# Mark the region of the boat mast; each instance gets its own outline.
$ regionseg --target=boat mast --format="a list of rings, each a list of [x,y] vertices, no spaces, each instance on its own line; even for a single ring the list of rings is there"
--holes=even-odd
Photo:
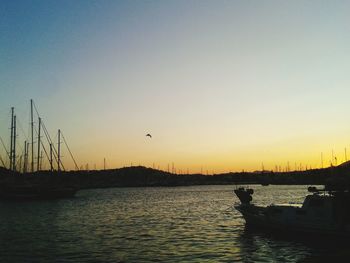
[[[14,115],[14,126],[13,141],[13,164],[12,162],[13,166],[13,171],[16,171],[16,115]]]
[[[31,106],[31,172],[34,172],[34,143],[33,128],[34,124],[33,119],[33,101],[31,98],[30,102]]]
[[[41,170],[40,169],[40,147],[41,131],[41,119],[39,116],[38,121],[39,121],[38,126],[38,144],[37,159],[37,171]]]
[[[18,169],[19,173],[22,169],[22,161],[23,155],[20,155],[19,164]]]
[[[10,149],[10,153],[9,157],[10,161],[10,169],[12,172],[13,168],[13,128],[14,112],[14,107],[11,107],[11,132]]]
[[[40,163],[39,170],[42,170],[42,162],[43,156],[43,152],[41,149],[40,158]]]
[[[50,143],[50,170],[52,173],[53,169],[53,154],[52,147],[52,143]]]
[[[24,160],[23,169],[23,173],[26,173],[27,171],[27,166],[28,152],[27,145],[27,141],[25,141],[24,144]]]
[[[345,147],[345,162],[347,162],[347,149]]]
[[[58,158],[57,163],[58,167],[58,171],[60,171],[60,133],[61,133],[59,128],[58,133]]]

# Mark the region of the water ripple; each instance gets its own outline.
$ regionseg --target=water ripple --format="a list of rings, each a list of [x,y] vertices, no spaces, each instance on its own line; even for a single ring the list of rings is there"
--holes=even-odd
[[[238,201],[232,194],[233,186],[194,186],[195,187],[157,188],[125,188],[101,189],[80,191],[76,198],[56,201],[17,203],[0,202],[0,262],[156,262],[301,262],[305,259],[322,254],[323,249],[294,241],[282,240],[259,233],[251,233],[245,230],[245,223],[240,214],[231,206]],[[254,186],[257,203],[264,205],[276,202],[302,201],[306,193],[304,186],[274,186],[268,187]]]

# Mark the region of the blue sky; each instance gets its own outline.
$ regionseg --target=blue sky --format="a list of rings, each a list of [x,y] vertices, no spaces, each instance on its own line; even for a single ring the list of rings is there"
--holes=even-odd
[[[111,167],[128,166],[131,162],[151,166],[154,162],[163,167],[174,161],[180,169],[198,169],[203,166],[214,171],[259,169],[262,161],[271,169],[278,163],[294,162],[320,166],[320,151],[329,156],[332,149],[340,156],[348,145],[350,126],[347,121],[350,94],[348,72],[350,65],[349,2],[344,1],[40,1],[0,1],[0,8],[0,80],[0,135],[5,138],[8,132],[10,107],[14,106],[23,126],[27,127],[29,99],[33,98],[52,133],[59,127],[63,130],[81,164],[100,164],[105,156]],[[152,142],[145,140],[144,135],[149,132],[154,134]],[[19,134],[19,141],[26,136]]]

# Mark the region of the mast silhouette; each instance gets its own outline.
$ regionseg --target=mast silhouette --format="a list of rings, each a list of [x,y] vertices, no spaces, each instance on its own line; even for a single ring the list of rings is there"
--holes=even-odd
[[[52,173],[53,169],[53,154],[52,147],[52,143],[50,143],[50,170]]]
[[[40,148],[41,132],[41,119],[39,116],[38,121],[39,121],[38,126],[38,142],[37,157],[37,171],[41,170],[40,169]]]
[[[13,125],[14,117],[14,107],[11,107],[11,132],[10,149],[10,153],[9,157],[10,161],[10,169],[12,172],[13,168],[13,141],[14,129]]]
[[[14,126],[13,142],[13,171],[16,171],[16,116],[15,114],[13,118]]]
[[[347,162],[347,149],[345,147],[345,162]]]
[[[61,145],[60,138],[60,133],[61,133],[59,128],[58,133],[58,160],[57,158],[58,171],[60,171],[60,157],[61,159],[60,152],[60,143]]]
[[[45,170],[45,163],[43,163],[44,153],[49,161],[51,171],[55,170],[54,167],[57,160],[57,171],[66,171],[61,159],[61,143],[64,143],[68,150],[77,170],[80,170],[66,140],[60,129],[58,131],[58,148],[55,147],[53,142],[50,137],[43,121],[39,114],[32,98],[30,101],[30,134],[31,138],[24,141],[24,146],[23,153],[17,156],[16,153],[17,127],[15,108],[11,106],[10,116],[11,114],[10,141],[10,148],[8,151],[3,141],[0,136],[0,142],[6,151],[6,155],[9,159],[9,171],[17,171],[23,173],[34,173],[34,171],[40,171],[43,167]],[[38,117],[38,130],[34,131],[34,109]],[[37,156],[35,156],[34,150],[34,132],[38,132],[35,135],[38,139],[38,145],[35,150],[37,150]],[[41,139],[44,135],[50,146],[50,153],[47,152],[44,141]],[[0,156],[0,162],[4,167],[8,166]],[[29,147],[31,141],[31,154]],[[37,162],[35,166],[35,161]]]
[[[31,172],[34,172],[34,135],[33,131],[34,127],[33,116],[33,101],[31,98],[30,102],[31,106]]]
[[[26,140],[24,143],[24,160],[23,169],[23,173],[26,173],[27,171],[28,154],[28,145]]]

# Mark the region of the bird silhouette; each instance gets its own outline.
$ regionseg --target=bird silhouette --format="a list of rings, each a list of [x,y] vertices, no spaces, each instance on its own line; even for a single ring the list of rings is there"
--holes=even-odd
[[[152,135],[148,133],[147,135],[146,133],[146,138],[147,136],[151,138],[152,138]]]

